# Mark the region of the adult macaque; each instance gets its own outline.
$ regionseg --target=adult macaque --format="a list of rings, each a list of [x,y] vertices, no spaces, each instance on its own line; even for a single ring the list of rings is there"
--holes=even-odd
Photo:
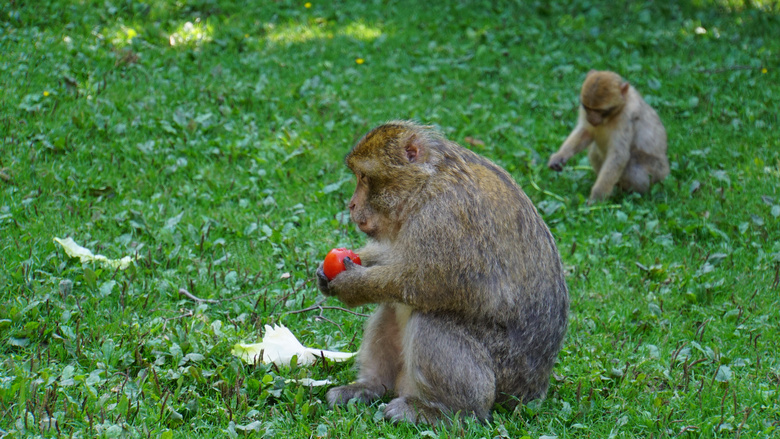
[[[667,155],[667,136],[663,124],[654,109],[648,105],[634,88],[614,72],[590,70],[583,84],[580,96],[581,106],[577,125],[556,153],[549,158],[548,167],[556,171],[561,171],[565,163],[574,155],[589,147],[588,157],[597,176],[588,203],[591,204],[609,197],[615,185],[626,191],[647,192],[651,184],[661,181],[670,173]]]
[[[348,206],[353,220],[369,238],[369,244],[357,251],[363,266],[346,262],[346,270],[329,282],[318,268],[319,287],[324,294],[336,297],[350,307],[374,302],[380,304],[368,322],[359,354],[359,374],[357,382],[330,390],[326,396],[331,406],[356,399],[367,403],[391,392],[397,396],[386,405],[384,416],[393,421],[437,423],[444,416],[457,413],[487,419],[495,402],[526,401],[546,396],[550,375],[567,327],[568,293],[555,240],[532,203],[507,172],[485,158],[445,139],[433,129],[404,121],[394,121],[373,129],[360,140],[346,157],[346,164],[357,176],[357,186]]]

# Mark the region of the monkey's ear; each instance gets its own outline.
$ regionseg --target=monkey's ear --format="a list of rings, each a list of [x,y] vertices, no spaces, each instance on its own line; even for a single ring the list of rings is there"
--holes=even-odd
[[[624,97],[626,95],[629,89],[630,85],[627,81],[625,81],[621,84],[620,89],[621,89],[621,93]]]
[[[421,152],[421,141],[414,134],[406,141],[405,148],[405,152],[407,160],[411,163],[415,163],[418,159]]]

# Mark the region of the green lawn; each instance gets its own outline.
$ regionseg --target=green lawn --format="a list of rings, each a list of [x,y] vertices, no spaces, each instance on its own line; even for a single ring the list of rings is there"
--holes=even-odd
[[[0,3],[0,437],[329,437],[608,438],[780,437],[780,2],[769,0],[461,2],[372,1],[312,2],[213,0],[13,0]],[[265,324],[284,323],[308,346],[353,352],[360,345],[364,317],[333,308],[290,313],[317,304],[314,270],[330,247],[358,247],[366,240],[347,219],[346,203],[355,184],[342,159],[356,140],[373,126],[400,117],[436,125],[449,137],[504,166],[530,196],[554,233],[566,268],[571,298],[570,327],[546,400],[495,413],[491,423],[459,422],[442,429],[390,424],[381,419],[381,403],[328,410],[324,390],[284,381],[293,377],[353,381],[353,363],[287,367],[245,365],[229,352],[235,343],[260,341]],[[575,124],[580,83],[590,68],[615,70],[629,80],[659,113],[668,131],[671,175],[646,197],[620,196],[589,209],[585,203],[595,177],[582,153],[560,175],[544,165]],[[135,264],[123,271],[69,258],[54,239],[68,237],[109,259],[131,255]],[[212,302],[198,302],[179,294],[180,288]]]

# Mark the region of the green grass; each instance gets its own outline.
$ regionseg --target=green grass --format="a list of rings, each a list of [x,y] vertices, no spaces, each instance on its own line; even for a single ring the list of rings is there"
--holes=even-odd
[[[0,14],[0,437],[488,437],[726,437],[759,438],[780,436],[780,220],[780,5],[775,1],[614,2],[595,0],[548,2],[314,2],[219,1],[3,1]],[[536,204],[555,235],[567,270],[572,302],[569,332],[546,399],[509,412],[498,410],[490,423],[463,422],[438,430],[383,422],[379,404],[328,410],[323,389],[283,383],[287,378],[354,380],[351,363],[292,368],[244,365],[229,353],[234,343],[259,341],[264,324],[284,323],[308,346],[353,351],[359,346],[364,318],[333,309],[291,314],[318,301],[313,271],[330,247],[357,247],[366,239],[343,219],[353,182],[341,159],[358,137],[375,125],[401,117],[438,125],[448,137],[463,144],[468,136],[485,142],[470,147],[508,169]],[[670,177],[646,197],[622,196],[591,209],[584,204],[594,179],[583,153],[558,175],[544,165],[575,124],[578,87],[589,68],[612,69],[627,77],[658,111],[669,133]],[[116,271],[70,259],[52,239],[68,237],[112,259],[131,254],[137,261],[131,269]],[[219,303],[196,303],[178,294],[180,287]]]

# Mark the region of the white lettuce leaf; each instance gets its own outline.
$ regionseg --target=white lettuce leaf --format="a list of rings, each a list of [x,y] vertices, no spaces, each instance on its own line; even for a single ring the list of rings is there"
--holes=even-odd
[[[122,270],[126,269],[133,261],[132,257],[126,256],[120,259],[110,259],[102,255],[95,255],[89,250],[79,245],[71,238],[62,239],[55,237],[53,240],[62,246],[68,256],[75,258],[79,258],[82,263],[95,262],[101,263],[103,265],[114,269],[118,268]]]
[[[356,353],[348,353],[309,348],[302,345],[287,327],[280,325],[271,326],[265,324],[265,335],[260,343],[250,344],[239,343],[233,346],[232,354],[240,358],[247,363],[254,364],[258,359],[263,363],[273,363],[279,366],[289,366],[293,356],[297,356],[297,365],[312,365],[320,356],[338,362],[344,361],[353,357]]]

